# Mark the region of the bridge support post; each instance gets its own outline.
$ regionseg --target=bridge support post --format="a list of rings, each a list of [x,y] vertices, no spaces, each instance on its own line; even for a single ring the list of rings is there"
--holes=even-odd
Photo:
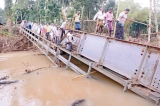
[[[46,43],[44,43],[44,39],[42,39],[42,44],[41,49],[45,48],[42,46]]]
[[[41,36],[36,36],[38,37],[37,44],[38,45],[39,45],[40,37]]]
[[[88,71],[86,77],[87,78],[91,78],[90,74],[92,67],[93,63],[92,61],[89,65]]]
[[[56,62],[58,54],[59,56],[59,51],[60,51],[58,47],[57,46],[57,51],[55,56],[54,59],[55,64]]]
[[[157,98],[156,101],[156,105],[159,105],[160,99],[160,98]]]
[[[48,42],[47,47],[48,45],[47,52],[48,53],[46,53],[48,57],[50,46],[50,42]]]
[[[69,64],[72,56],[72,52],[69,56],[67,65],[66,66],[66,70],[68,70],[68,68],[70,65]]]
[[[107,46],[109,42],[109,41],[106,37],[106,39],[103,49],[100,60],[99,61],[98,65],[102,64],[105,57],[104,57],[106,53]]]
[[[38,36],[38,42],[37,40],[38,44],[40,40],[40,36]]]

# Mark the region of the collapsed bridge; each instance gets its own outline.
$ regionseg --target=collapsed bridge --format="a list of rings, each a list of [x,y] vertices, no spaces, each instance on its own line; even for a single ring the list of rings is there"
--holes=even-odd
[[[50,41],[49,41],[37,34],[28,29],[24,28],[21,27],[22,34],[25,36],[36,46],[53,62],[55,63],[56,59],[58,59],[64,63],[65,65],[66,63],[66,69],[70,68],[77,73],[83,74],[87,76],[85,77],[90,77],[91,69],[94,69],[99,72],[112,79],[120,84],[125,87],[123,88],[124,93],[127,89],[129,89],[134,92],[148,100],[154,101],[158,105],[160,101],[160,48],[144,44],[134,43],[135,42],[124,41],[104,36],[101,36],[93,34],[86,33],[78,31],[74,31],[73,38],[74,38],[73,45],[73,52],[71,52],[67,50],[63,47],[63,45],[65,45],[66,38],[61,42],[62,46],[59,46],[58,46]],[[88,65],[88,71],[86,72],[71,62],[71,58],[75,58],[80,61]],[[68,54],[69,56],[70,57],[66,58],[59,52],[64,52]],[[54,60],[49,54],[50,53],[53,57],[54,55]],[[57,47],[57,50],[53,49]],[[68,30],[64,31],[68,32]]]

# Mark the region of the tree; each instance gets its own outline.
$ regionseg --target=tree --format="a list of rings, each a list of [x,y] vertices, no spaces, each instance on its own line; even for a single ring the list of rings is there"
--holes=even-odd
[[[33,0],[17,0],[17,1],[14,6],[14,10],[16,14],[17,17],[18,15],[18,19],[27,20],[34,22],[41,23],[41,22],[46,23],[46,22],[49,23],[54,22],[54,19],[60,19],[60,6],[58,5],[58,1],[56,0],[35,0],[37,1]]]
[[[96,13],[97,12],[99,11],[102,6],[102,3],[106,1],[107,0],[76,0],[72,3],[72,7],[73,5],[74,9],[79,10],[83,9],[81,8],[84,7],[84,11],[83,16],[85,16],[84,19],[93,19],[93,17]]]
[[[146,34],[147,32],[147,27],[148,26],[137,23],[132,23],[130,26],[130,35],[132,35],[134,37],[139,37],[141,33],[142,33]],[[145,7],[146,8],[143,8],[137,12],[135,18],[134,16],[134,20],[136,20],[140,22],[146,23],[147,25],[148,21],[147,23],[149,14],[148,10],[149,12],[149,8]]]
[[[8,29],[10,35],[12,32],[12,7],[13,3],[12,5],[12,0],[5,0],[5,12],[7,20],[6,25]]]
[[[105,6],[105,11],[108,11],[110,7],[114,8],[115,6],[115,0],[108,0]]]
[[[65,7],[65,6],[69,6],[72,1],[73,3],[73,0],[58,0],[61,5]]]
[[[119,13],[125,10],[125,8],[130,8],[130,11],[128,15],[128,18],[130,18],[137,21],[145,23],[147,23],[148,15],[148,13],[149,9],[147,8],[143,8],[137,3],[136,3],[132,0],[124,0],[126,1],[121,1],[120,4]],[[134,37],[138,37],[142,32],[146,32],[147,30],[147,26],[139,24],[140,23],[136,23],[131,21],[126,21],[125,26],[125,33],[128,35],[132,35]]]

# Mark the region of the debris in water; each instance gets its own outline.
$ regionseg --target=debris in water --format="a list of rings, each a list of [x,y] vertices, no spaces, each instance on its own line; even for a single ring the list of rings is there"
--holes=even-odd
[[[5,76],[1,78],[0,79],[1,80],[5,80],[9,78],[9,76]]]
[[[73,104],[72,102],[72,106],[77,106],[81,103],[85,101],[85,99],[80,99],[82,100],[76,100]]]
[[[88,74],[82,74],[84,75],[80,75],[78,76],[73,78],[72,80],[73,80],[86,76]],[[92,74],[96,72],[97,71],[94,71],[92,72],[89,73]]]
[[[27,63],[26,65],[24,62],[21,63],[25,66],[26,66],[27,70],[26,68],[25,71],[27,74],[32,72],[35,71],[46,68],[49,68],[51,66],[45,67],[43,67],[32,70],[28,67],[30,66],[30,67],[32,66]],[[37,72],[37,74],[38,74],[38,73]]]
[[[0,82],[1,86],[3,84],[7,84],[16,83],[19,81],[17,80],[13,81],[6,81]]]
[[[33,70],[29,70],[25,69],[26,73],[28,74],[35,71],[46,68],[50,68],[48,67],[40,67],[42,68],[38,68]],[[37,72],[37,74],[38,74],[38,73]]]

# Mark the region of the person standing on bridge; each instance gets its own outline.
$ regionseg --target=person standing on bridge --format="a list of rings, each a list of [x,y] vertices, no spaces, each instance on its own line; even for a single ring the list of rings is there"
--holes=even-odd
[[[113,21],[114,19],[113,13],[113,9],[114,8],[110,7],[108,12],[106,13],[105,18],[105,22],[106,24],[105,25],[107,26],[108,32],[109,37],[111,37],[111,33],[113,29],[112,28]]]
[[[41,26],[41,34],[45,39],[46,29],[45,30],[46,26],[42,23]]]
[[[75,29],[77,30],[81,30],[81,26],[80,21],[81,18],[80,11],[78,11],[77,14],[74,15],[73,18],[75,22]]]
[[[49,40],[50,28],[48,24],[47,23],[46,30],[46,36],[47,40]]]
[[[66,40],[67,38],[66,42],[67,40],[66,45],[67,45],[66,48],[67,50],[72,51],[72,47],[73,37],[73,33],[72,35],[73,31],[71,30],[67,33],[67,37]]]
[[[61,37],[60,28],[56,27],[55,32],[54,30],[55,36],[55,41],[56,45],[59,45],[61,41]]]
[[[61,31],[61,40],[65,34],[65,29],[68,22],[68,20],[65,21],[65,23],[64,21],[60,27]]]
[[[130,9],[126,8],[125,11],[124,11],[120,13],[118,18],[117,21],[116,29],[115,38],[117,38],[123,40],[124,38],[124,25],[126,20],[131,20],[127,18],[127,14],[129,13]]]
[[[94,17],[93,20],[96,20],[97,19],[96,29],[95,34],[97,31],[101,34],[103,30],[104,22],[105,15],[104,8],[100,8],[102,9],[98,12],[97,13]]]

